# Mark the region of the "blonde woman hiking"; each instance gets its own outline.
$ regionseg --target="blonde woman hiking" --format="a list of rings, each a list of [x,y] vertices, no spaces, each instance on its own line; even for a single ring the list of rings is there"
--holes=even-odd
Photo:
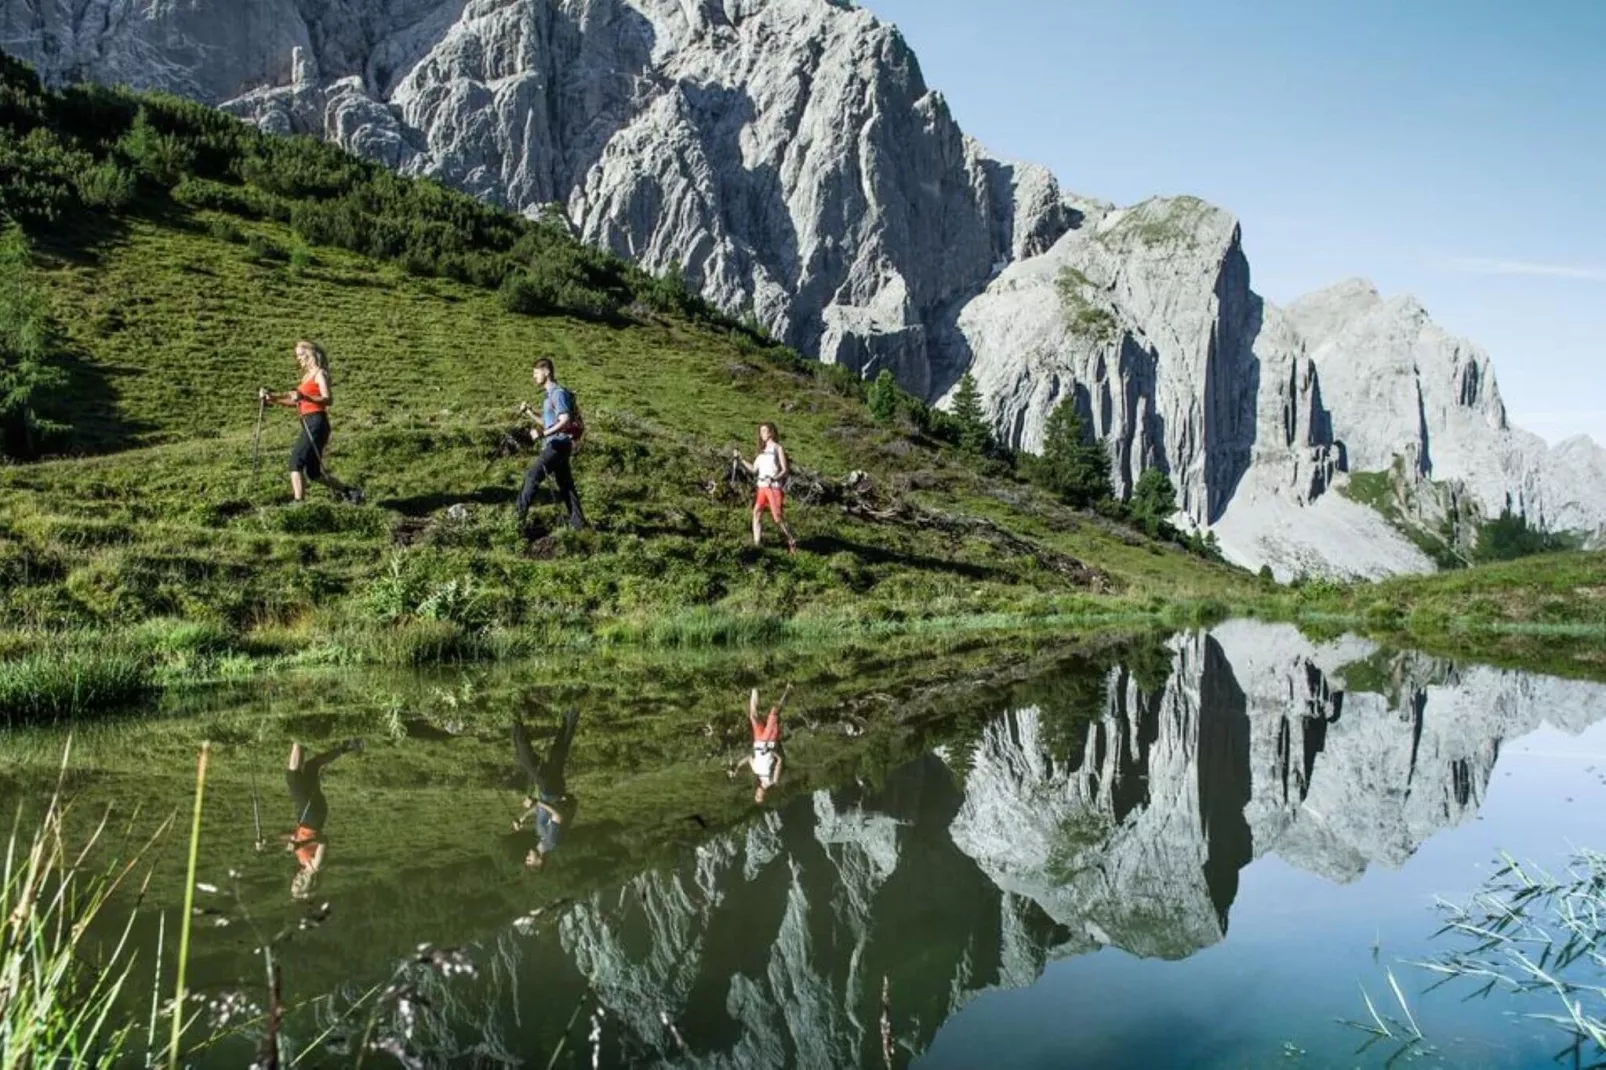
[[[757,488],[752,514],[752,534],[755,548],[762,545],[762,517],[766,508],[786,539],[788,551],[795,554],[797,546],[796,540],[784,520],[784,487],[790,472],[789,461],[774,424],[766,422],[759,425],[757,452],[753,462],[749,463],[737,450],[734,459],[748,472],[754,476]]]
[[[362,501],[362,491],[343,484],[325,470],[325,455],[331,431],[327,412],[333,400],[327,355],[322,348],[305,339],[296,343],[295,354],[302,377],[296,388],[280,394],[271,393],[264,388],[259,391],[260,401],[297,409],[301,429],[290,457],[290,477],[293,501],[299,503],[304,500],[307,479],[315,480],[325,485],[337,496],[354,503]]]

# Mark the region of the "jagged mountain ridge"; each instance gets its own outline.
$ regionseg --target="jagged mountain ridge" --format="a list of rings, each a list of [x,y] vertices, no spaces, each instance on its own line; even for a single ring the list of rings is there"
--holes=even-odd
[[[1253,292],[1237,220],[1194,198],[1158,198],[1127,209],[1064,194],[1047,170],[995,160],[961,131],[897,31],[864,10],[829,0],[199,0],[0,0],[0,45],[34,62],[50,80],[89,78],[185,92],[278,131],[314,133],[408,173],[428,174],[523,211],[558,201],[582,236],[659,270],[676,263],[721,307],[751,311],[791,345],[869,376],[886,367],[910,390],[936,399],[973,368],[1004,438],[1034,449],[1048,412],[1062,397],[1076,397],[1111,448],[1117,485],[1127,491],[1146,466],[1170,470],[1189,521],[1216,528],[1230,557],[1287,576],[1306,571],[1368,576],[1431,568],[1428,558],[1372,511],[1337,494],[1349,472],[1399,467],[1406,479],[1443,484],[1486,517],[1508,506],[1550,527],[1606,533],[1606,452],[1584,439],[1554,449],[1508,426],[1487,355],[1437,329],[1417,305],[1347,283],[1279,311]]]
[[[522,973],[567,978],[595,995],[645,1064],[711,1066],[882,1066],[878,1020],[881,977],[890,977],[901,1048],[923,1052],[945,1020],[984,990],[1032,985],[1050,961],[1111,946],[1144,957],[1182,959],[1225,938],[1242,868],[1269,853],[1336,883],[1357,880],[1370,865],[1400,866],[1429,838],[1476,816],[1503,744],[1544,724],[1575,733],[1602,718],[1606,700],[1600,685],[1446,663],[1414,654],[1379,659],[1374,643],[1351,639],[1314,645],[1290,626],[1244,622],[1173,640],[1163,683],[1118,666],[1103,679],[1096,716],[1088,717],[1086,688],[1028,685],[1036,700],[1001,711],[974,741],[955,743],[896,771],[881,784],[819,791],[701,845],[695,855],[572,905],[545,938],[530,937],[523,922],[494,938],[502,972],[472,999],[483,1034],[516,1037]],[[1344,676],[1362,662],[1390,693],[1350,689]],[[666,1032],[665,1019],[676,1023],[686,1047]]]

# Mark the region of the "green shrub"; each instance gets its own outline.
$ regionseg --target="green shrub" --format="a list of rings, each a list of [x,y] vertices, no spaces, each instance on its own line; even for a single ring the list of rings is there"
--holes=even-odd
[[[272,240],[263,235],[254,233],[247,236],[246,245],[249,256],[253,259],[260,262],[281,262],[288,260],[288,255],[284,249]]]
[[[246,240],[245,234],[233,220],[226,218],[216,218],[209,223],[208,231],[213,238],[219,241],[234,244],[243,244]]]
[[[88,207],[114,211],[126,207],[134,198],[137,188],[137,182],[134,174],[112,161],[105,161],[88,168],[75,178],[75,184],[80,200]]]

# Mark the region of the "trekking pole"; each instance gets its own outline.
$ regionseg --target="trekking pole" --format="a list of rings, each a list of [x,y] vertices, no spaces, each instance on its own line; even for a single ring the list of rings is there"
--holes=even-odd
[[[260,447],[267,399],[265,388],[259,388],[259,406],[253,439],[252,460],[252,483],[251,488],[252,498],[256,496],[259,486],[260,461],[261,453]]]
[[[255,836],[255,849],[260,853],[266,845],[262,830],[260,801],[254,765],[251,770],[252,790],[253,817]]]

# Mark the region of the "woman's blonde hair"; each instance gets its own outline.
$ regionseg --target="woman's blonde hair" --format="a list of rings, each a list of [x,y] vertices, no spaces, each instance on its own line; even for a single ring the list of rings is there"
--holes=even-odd
[[[300,339],[295,346],[298,353],[304,347],[310,351],[317,368],[327,373],[329,369],[327,354],[320,345],[306,339]]]

